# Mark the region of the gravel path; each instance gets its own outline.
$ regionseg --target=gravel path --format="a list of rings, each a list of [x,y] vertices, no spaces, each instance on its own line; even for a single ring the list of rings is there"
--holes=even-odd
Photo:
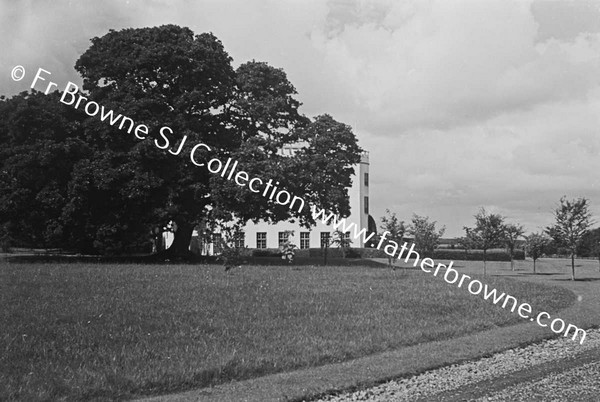
[[[583,345],[566,338],[555,339],[521,348],[508,350],[480,360],[467,362],[429,371],[417,376],[387,382],[371,388],[350,393],[326,397],[318,401],[340,402],[345,401],[461,401],[466,400],[489,401],[530,401],[534,400],[547,401],[600,401],[600,330],[589,330]]]

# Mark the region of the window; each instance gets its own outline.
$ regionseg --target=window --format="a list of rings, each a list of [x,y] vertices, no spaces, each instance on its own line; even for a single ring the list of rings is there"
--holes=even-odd
[[[369,186],[369,173],[364,173],[364,184],[365,186]]]
[[[330,232],[321,232],[321,236],[320,241],[321,239],[321,248],[325,248],[329,247],[330,239]]]
[[[278,244],[280,247],[287,241],[289,236],[287,232],[279,232],[278,235]]]
[[[301,232],[300,235],[300,249],[306,249],[310,248],[310,232]]]
[[[257,232],[256,235],[256,247],[257,249],[266,248],[267,246],[266,239],[267,241],[267,233],[265,232]]]
[[[364,198],[364,213],[367,214],[369,213],[369,198],[370,197],[366,196]]]
[[[245,246],[245,233],[243,232],[238,232],[235,237],[234,240],[234,247],[239,248],[244,248]]]

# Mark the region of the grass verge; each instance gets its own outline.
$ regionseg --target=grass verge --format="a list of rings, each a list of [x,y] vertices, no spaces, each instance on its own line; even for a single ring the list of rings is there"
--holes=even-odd
[[[228,275],[219,266],[93,265],[57,264],[6,264],[0,264],[0,324],[3,329],[0,338],[0,399],[49,400],[62,399],[116,399],[186,390],[283,371],[341,361],[424,342],[440,340],[518,322],[517,316],[429,275],[414,271],[396,271],[358,267],[245,267]],[[529,303],[537,310],[555,311],[573,302],[573,293],[563,289],[497,278],[486,278],[486,283]]]

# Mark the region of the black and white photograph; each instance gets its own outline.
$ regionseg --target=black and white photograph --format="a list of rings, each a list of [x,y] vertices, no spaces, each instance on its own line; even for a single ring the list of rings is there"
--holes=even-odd
[[[0,401],[293,402],[600,401],[600,0],[0,0]]]

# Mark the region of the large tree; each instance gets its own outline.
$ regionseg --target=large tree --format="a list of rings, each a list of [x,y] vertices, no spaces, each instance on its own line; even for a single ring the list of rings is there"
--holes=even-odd
[[[73,168],[77,161],[89,154],[89,148],[79,137],[81,130],[81,113],[60,103],[58,93],[46,95],[33,90],[31,93],[23,92],[9,99],[0,98],[0,239],[5,247],[16,245],[32,247],[56,247],[63,243],[64,225],[61,218],[68,199],[69,183]]]
[[[484,275],[487,273],[487,250],[501,245],[504,234],[504,217],[498,214],[489,213],[482,207],[476,215],[474,215],[475,221],[475,225],[473,228],[465,227],[464,228],[468,242],[483,251]]]
[[[572,280],[575,280],[575,257],[577,249],[586,232],[592,224],[591,215],[589,208],[589,201],[585,198],[579,198],[570,200],[563,196],[560,200],[560,205],[554,210],[555,224],[546,228],[546,233],[552,237],[559,245],[566,247],[569,251],[571,256]]]
[[[239,221],[264,219],[273,222],[297,217],[306,225],[314,223],[308,207],[301,211],[280,205],[235,183],[194,164],[190,157],[193,146],[202,143],[211,149],[201,148],[195,155],[195,162],[202,164],[216,157],[224,162],[230,157],[239,162],[239,169],[267,181],[279,182],[278,186],[312,203],[342,215],[349,215],[347,193],[354,164],[360,161],[360,149],[351,128],[325,114],[311,121],[297,111],[300,104],[294,97],[296,91],[283,71],[260,62],[244,63],[235,71],[220,41],[212,34],[195,35],[189,28],[168,25],[159,27],[112,31],[101,37],[93,38],[91,46],[78,60],[75,67],[83,79],[82,95],[102,106],[148,127],[148,132],[139,136],[97,118],[82,118],[78,137],[89,150],[73,163],[61,216],[65,236],[75,249],[107,252],[124,251],[134,238],[147,240],[151,229],[175,222],[176,231],[173,244],[166,252],[166,257],[187,255],[194,225],[208,220]],[[283,146],[299,143],[304,147],[293,156],[283,156],[280,151]]]

